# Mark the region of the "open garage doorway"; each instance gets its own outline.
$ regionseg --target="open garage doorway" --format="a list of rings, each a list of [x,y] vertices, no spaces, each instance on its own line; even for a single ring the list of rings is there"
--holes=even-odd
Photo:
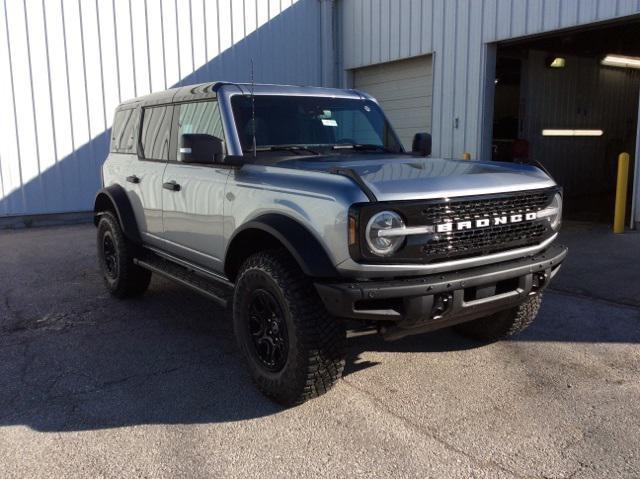
[[[628,152],[632,156],[627,213],[627,221],[631,216],[632,183],[638,124],[638,101],[640,93],[640,18],[621,23],[604,25],[544,35],[532,39],[497,44],[493,133],[493,160],[540,162],[565,190],[565,218],[576,220],[611,223],[613,219],[616,180],[617,158],[621,152]],[[602,62],[609,55],[632,57],[630,62]]]

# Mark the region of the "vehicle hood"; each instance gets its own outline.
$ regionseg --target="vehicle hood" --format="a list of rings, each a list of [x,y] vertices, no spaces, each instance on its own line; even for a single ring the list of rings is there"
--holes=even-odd
[[[554,186],[555,184],[544,171],[534,166],[512,163],[471,161],[434,158],[413,157],[406,155],[377,155],[354,154],[347,155],[313,156],[280,161],[275,166],[328,172],[335,168],[346,168],[354,170],[374,194],[379,201],[390,201],[465,196],[527,190]]]

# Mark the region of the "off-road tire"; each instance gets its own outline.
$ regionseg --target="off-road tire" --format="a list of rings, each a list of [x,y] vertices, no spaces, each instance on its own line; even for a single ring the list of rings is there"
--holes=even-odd
[[[235,336],[246,361],[251,375],[260,390],[267,396],[276,402],[286,406],[292,406],[326,393],[341,377],[345,363],[345,329],[343,324],[327,312],[309,278],[305,276],[294,259],[283,250],[271,250],[254,254],[245,261],[237,277],[233,301],[233,319]],[[261,362],[250,332],[250,299],[256,290],[267,291],[278,302],[286,326],[287,348],[286,361],[279,371],[268,370]]]
[[[542,298],[541,294],[536,294],[531,296],[524,302],[515,308],[499,312],[490,316],[459,324],[454,327],[457,332],[469,338],[485,342],[493,342],[508,338],[517,334],[526,329],[535,319],[537,315],[541,304]]]
[[[97,244],[99,265],[105,285],[110,294],[118,298],[128,298],[142,295],[147,289],[151,279],[151,272],[133,263],[136,247],[126,238],[116,217],[110,212],[106,212],[100,215],[97,231]],[[112,245],[114,257],[106,252],[105,243]]]

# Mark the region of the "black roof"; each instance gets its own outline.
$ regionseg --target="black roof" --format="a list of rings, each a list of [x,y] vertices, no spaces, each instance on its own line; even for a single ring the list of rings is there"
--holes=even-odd
[[[174,88],[127,100],[121,103],[118,108],[130,108],[134,106],[143,105],[145,106],[150,105],[171,103],[172,101],[209,98],[215,98],[218,87],[227,82],[211,82]]]
[[[126,109],[141,105],[143,106],[165,104],[174,102],[195,100],[211,98],[216,98],[218,89],[224,85],[233,85],[246,94],[253,90],[257,94],[307,94],[311,95],[362,99],[371,97],[359,91],[319,87],[285,85],[236,83],[232,82],[217,81],[213,82],[189,85],[158,92],[128,100],[120,104],[118,109]]]

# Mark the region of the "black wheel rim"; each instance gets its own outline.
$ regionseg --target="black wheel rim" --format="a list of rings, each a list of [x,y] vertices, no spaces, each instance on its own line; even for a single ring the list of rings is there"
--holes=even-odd
[[[273,294],[263,289],[255,289],[250,296],[248,306],[249,320],[248,331],[255,356],[264,368],[273,372],[280,371],[286,364],[288,348],[288,338],[286,322],[280,305]]]
[[[106,233],[103,237],[103,254],[105,267],[105,271],[108,277],[112,279],[117,278],[118,272],[118,267],[117,254],[113,239],[109,233]]]

